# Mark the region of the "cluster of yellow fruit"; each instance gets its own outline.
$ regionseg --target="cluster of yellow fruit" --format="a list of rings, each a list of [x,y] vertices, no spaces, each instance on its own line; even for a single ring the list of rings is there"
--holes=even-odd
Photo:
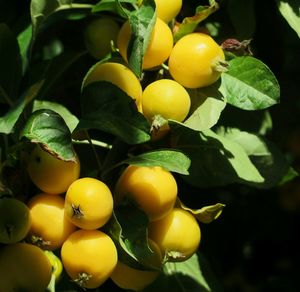
[[[106,17],[94,20],[87,26],[85,37],[87,48],[91,55],[98,59],[102,59],[105,55],[111,51],[110,42],[105,43],[106,36],[110,35],[109,40],[115,43],[118,50],[123,59],[124,63],[100,62],[91,69],[86,78],[85,85],[97,81],[109,81],[120,88],[135,100],[138,110],[155,126],[157,117],[163,118],[164,122],[157,127],[160,133],[157,137],[161,137],[168,132],[167,120],[171,119],[181,122],[185,120],[190,111],[191,101],[187,89],[193,89],[208,86],[216,82],[224,70],[224,64],[225,57],[222,49],[211,36],[203,33],[196,32],[185,35],[174,44],[173,33],[168,23],[179,13],[183,1],[165,1],[155,0],[157,16],[147,48],[143,57],[142,70],[146,71],[158,69],[167,61],[167,65],[169,77],[154,81],[142,88],[139,80],[133,72],[128,68],[128,47],[132,36],[129,20],[125,21],[118,30],[118,24],[114,19]]]
[[[86,288],[97,288],[109,278],[118,286],[125,289],[140,290],[155,280],[159,273],[164,261],[184,261],[193,255],[198,248],[200,242],[201,234],[197,220],[188,211],[175,207],[178,190],[176,180],[170,172],[160,167],[146,167],[129,165],[118,179],[113,193],[101,180],[87,177],[80,178],[80,163],[77,155],[75,163],[60,160],[36,145],[29,158],[27,170],[32,181],[42,192],[32,197],[26,204],[19,200],[12,198],[0,198],[1,222],[1,231],[0,242],[6,244],[0,251],[0,291],[11,291],[15,289],[26,289],[32,291],[44,291],[50,280],[53,266],[49,261],[49,255],[42,251],[60,251],[60,258],[63,267],[71,279],[80,286]],[[118,260],[118,254],[114,241],[101,229],[112,216],[113,209],[123,202],[125,197],[133,201],[149,218],[148,232],[149,238],[149,246],[153,252],[153,256],[149,260],[149,265],[158,269],[138,270],[133,268]],[[4,215],[5,208],[10,210],[9,215]],[[19,258],[19,261],[11,261],[10,258]]]

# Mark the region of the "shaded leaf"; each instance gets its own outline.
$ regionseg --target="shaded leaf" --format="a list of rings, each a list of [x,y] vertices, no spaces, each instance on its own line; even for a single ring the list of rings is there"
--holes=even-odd
[[[260,183],[264,181],[264,179],[251,161],[243,148],[237,143],[216,134],[212,130],[207,130],[200,132],[193,131],[177,123],[171,122],[170,124],[176,138],[174,142],[176,148],[182,150],[191,160],[191,165],[189,169],[189,175],[181,177],[192,185],[199,187],[205,187],[220,186],[238,182],[240,183],[251,182]]]
[[[229,70],[221,75],[221,82],[220,91],[226,99],[228,103],[232,104],[232,105],[245,110],[258,110],[267,108],[279,102],[280,92],[278,81],[270,69],[266,65],[256,58],[249,56],[245,56],[243,57],[237,57],[229,61]]]
[[[252,37],[255,31],[256,24],[255,17],[254,4],[254,0],[229,0],[228,5],[228,12],[232,23],[236,32],[236,37],[241,40],[248,39]]]
[[[57,113],[51,110],[47,109],[48,110],[38,110],[32,113],[25,125],[20,135],[20,138],[24,137],[28,139],[34,143],[39,143],[43,145],[43,147],[60,159],[67,161],[76,161],[75,154],[72,145],[71,135],[70,131],[63,118]]]
[[[144,270],[158,269],[161,267],[152,265],[156,262],[152,260],[155,256],[154,252],[149,248],[148,241],[147,228],[149,220],[146,214],[131,203],[131,202],[127,202],[124,204],[120,205],[116,208],[112,217],[106,225],[105,228],[107,234],[111,236],[118,250],[118,257],[120,261],[134,268],[140,269]]]
[[[75,131],[91,129],[98,129],[105,132],[113,134],[129,144],[138,144],[150,140],[150,125],[142,114],[137,111],[134,100],[119,88],[111,83],[104,81],[94,82],[84,87],[81,99],[82,116]]]
[[[71,66],[81,58],[84,54],[84,52],[77,52],[73,51],[75,52],[69,52],[63,53],[60,55],[52,59],[49,63],[45,72],[39,77],[45,81],[38,94],[38,98],[41,99],[45,99],[53,89],[56,85],[57,87],[58,82],[63,82],[62,76],[63,78],[63,76]]]
[[[107,11],[115,13],[121,16],[122,17],[127,18],[129,13],[130,13],[130,10],[126,10],[126,9],[122,7],[122,4],[136,4],[137,1],[135,0],[121,0],[115,1],[117,0],[103,0],[99,2],[92,8],[92,12],[95,13],[104,12],[102,11]],[[125,9],[125,13],[124,11]]]
[[[223,111],[221,116],[219,120],[219,124],[226,127],[235,128],[241,129],[240,130],[261,135],[269,134],[273,127],[273,123],[271,115],[268,109],[267,110],[251,111],[246,111],[236,107],[227,104],[226,108]],[[251,123],[248,122],[251,121]]]
[[[169,171],[179,173],[184,175],[188,175],[188,169],[190,165],[190,159],[186,155],[179,151],[173,150],[165,150],[161,149],[163,150],[152,151],[141,154],[130,158],[123,161],[123,163],[140,166],[149,166],[147,167],[156,166],[160,166]]]
[[[0,133],[11,134],[14,130],[14,128],[22,113],[25,107],[28,103],[34,99],[43,83],[44,82],[40,82],[33,84],[25,93],[11,108],[3,117],[0,117]]]
[[[191,258],[183,262],[167,262],[164,266],[163,274],[150,286],[143,290],[145,292],[165,291],[184,292],[219,292],[223,291],[216,277],[212,271],[210,266],[206,259],[200,254],[194,254]]]
[[[79,12],[83,10],[90,11],[94,5],[88,4],[74,3],[74,0],[54,0],[50,1],[44,0],[32,0],[30,4],[30,11],[32,23],[32,43],[34,42],[39,32],[47,23],[47,22],[52,15],[58,12],[69,11],[70,14]]]
[[[299,177],[299,174],[294,168],[290,167],[287,172],[282,178],[280,182],[279,181],[278,185],[281,186],[293,180],[297,177]]]
[[[256,183],[251,182],[248,184],[261,188],[270,188],[276,186],[281,182],[283,178],[288,172],[290,168],[289,164],[283,153],[278,149],[276,145],[272,143],[265,138],[260,136],[235,129],[223,129],[218,129],[218,134],[223,136],[232,141],[239,144],[245,151],[249,157],[252,162],[264,178],[264,182]]]
[[[0,23],[0,100],[11,105],[17,99],[17,95],[22,75],[22,66],[20,53],[18,43],[13,33],[7,25],[3,23]]]
[[[32,38],[32,25],[30,24],[19,34],[17,39],[19,45],[22,62],[23,73],[25,72],[29,61],[30,55],[29,51]]]

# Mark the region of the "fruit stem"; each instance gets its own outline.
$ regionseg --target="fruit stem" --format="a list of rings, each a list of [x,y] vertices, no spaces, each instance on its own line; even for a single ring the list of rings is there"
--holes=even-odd
[[[30,238],[30,242],[35,245],[41,248],[46,248],[49,244],[50,246],[50,241],[46,241],[41,237],[34,235],[33,234]]]
[[[152,120],[150,131],[150,132],[157,131],[163,126],[167,124],[168,123],[167,120],[160,115],[155,115]]]
[[[229,63],[224,60],[223,60],[219,58],[215,60],[212,65],[212,70],[216,72],[223,73],[228,71]]]

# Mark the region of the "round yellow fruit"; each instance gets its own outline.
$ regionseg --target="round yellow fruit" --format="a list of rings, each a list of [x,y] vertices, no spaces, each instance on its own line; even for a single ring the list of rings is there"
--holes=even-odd
[[[213,38],[206,34],[202,33],[191,33],[181,38],[174,46],[170,55],[168,63],[170,73],[174,80],[175,80],[186,88],[198,88],[208,86],[217,81],[221,75],[221,71],[223,70],[222,63],[225,59],[224,53],[221,47],[217,44]]]
[[[46,193],[51,194],[60,194],[66,192],[66,191],[72,182],[79,178],[80,172],[80,161],[76,155],[76,162],[60,160],[44,150],[38,145],[37,145],[31,153],[30,156],[27,167],[28,173],[33,183],[41,190]]]
[[[155,116],[158,115],[162,116],[165,119],[172,119],[181,122],[185,119],[189,111],[191,103],[189,94],[184,87],[177,82],[173,80],[169,79],[161,79],[151,83],[144,89],[142,97],[142,110],[144,115],[148,120],[152,121]]]
[[[64,199],[60,196],[55,196],[44,193],[41,193],[31,198],[28,204],[30,210],[31,220],[32,221],[29,233],[31,242],[40,246],[44,249],[50,250],[54,250],[61,247],[63,243],[70,234],[76,230],[76,226],[71,223],[65,216]]]
[[[0,198],[0,243],[10,244],[15,243],[24,239],[28,233],[31,225],[31,220],[29,208],[21,201],[14,198]]]
[[[193,255],[197,250],[200,243],[201,237],[201,233],[199,225],[197,221],[193,215],[188,211],[178,208],[174,208],[169,214],[160,220],[154,222],[150,222],[148,229],[149,233],[149,237],[158,245],[163,255],[167,255],[168,261],[183,261],[187,259]]]
[[[106,234],[98,230],[78,230],[70,235],[68,239],[64,243],[61,250],[61,257],[64,268],[71,279],[81,287],[90,289],[99,287],[102,284],[108,279],[116,266],[118,258],[117,255],[117,250],[111,238]]]
[[[110,219],[113,209],[113,198],[110,190],[106,184],[99,180],[94,178],[84,177],[86,178],[81,178],[72,183],[67,191],[65,198],[65,208],[66,216],[70,222],[79,227],[88,230],[100,228]]]
[[[121,202],[124,197],[126,196],[134,201],[147,215],[150,221],[159,220],[168,214],[174,206],[177,196],[177,183],[171,172],[157,166],[153,167],[139,166],[129,165],[124,171],[117,182],[115,192],[117,202]]]
[[[0,248],[0,292],[24,291],[45,292],[51,278],[52,268],[50,263],[44,252],[39,247],[25,243],[18,243],[14,244],[10,244]]]

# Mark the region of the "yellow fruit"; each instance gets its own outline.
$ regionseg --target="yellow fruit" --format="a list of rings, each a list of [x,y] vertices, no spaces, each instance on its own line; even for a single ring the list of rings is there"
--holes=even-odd
[[[201,237],[201,233],[200,228],[197,221],[193,215],[189,212],[185,210],[178,208],[174,208],[169,214],[160,220],[154,222],[150,222],[148,229],[149,233],[149,237],[158,245],[163,255],[167,255],[169,261],[183,261],[187,259],[193,255],[197,250],[200,243]]]
[[[70,278],[82,288],[97,288],[109,278],[117,263],[117,250],[111,238],[100,230],[78,230],[69,236],[69,237],[64,243],[61,250],[61,258],[65,269]]]
[[[159,270],[139,270],[131,267],[125,264],[120,261],[118,261],[117,265],[113,272],[111,276],[112,281],[118,286],[123,289],[137,291],[142,291],[146,287],[152,283],[159,275]],[[152,264],[157,267],[161,266],[162,261],[162,257],[158,246],[151,240],[149,240],[149,244],[154,253],[153,254]]]
[[[64,204],[64,199],[59,196],[55,196],[43,193],[42,193],[35,196],[28,202],[28,206],[30,210],[30,214],[32,219],[32,222],[29,234],[32,242],[40,246],[44,249],[53,250],[60,248],[63,243],[70,234],[76,230],[76,227],[67,219],[65,215]]]
[[[49,153],[45,151],[39,146],[37,145],[31,153],[27,167],[28,173],[33,183],[41,190],[46,193],[51,194],[60,194],[66,192],[70,184],[78,178],[80,174],[80,163],[78,158],[76,155],[76,162],[65,161],[58,159]]]
[[[181,122],[185,119],[189,111],[191,103],[189,94],[184,87],[177,82],[173,80],[169,79],[161,79],[151,83],[144,89],[142,97],[142,108],[144,116],[149,120],[152,121],[155,116],[158,115],[162,116],[165,119],[172,119]]]
[[[10,244],[15,243],[24,239],[29,231],[31,224],[31,219],[29,210],[27,206],[23,202],[18,200],[14,198],[0,198],[0,243]]]
[[[101,181],[94,178],[89,178],[88,177],[79,179],[72,183],[67,192],[65,198],[65,208],[66,216],[70,222],[79,227],[83,229],[96,229],[101,227],[108,221],[112,214],[113,208],[113,200],[112,195],[108,186]]]
[[[154,167],[139,166],[129,165],[121,175],[116,185],[115,193],[117,202],[121,202],[124,197],[126,196],[135,201],[138,206],[145,212],[151,221],[158,220],[167,215],[172,209],[175,203],[177,196],[177,184],[175,179],[170,172],[158,166]]]
[[[224,62],[225,58],[224,53],[220,46],[215,42],[213,38],[206,34],[202,33],[191,33],[181,38],[174,46],[170,55],[168,64],[170,73],[172,75],[173,79],[185,87],[190,88],[198,88],[208,86],[217,81],[221,75],[220,63]]]
[[[52,268],[50,263],[47,257],[39,247],[25,243],[15,243],[17,244],[12,244],[1,247],[0,252],[0,291],[3,292],[24,291],[41,292],[45,292],[51,278]]]
[[[177,16],[181,9],[182,5],[182,0],[155,0],[157,15],[158,17],[166,22],[170,22],[171,20]]]
[[[139,80],[133,72],[129,68],[122,64],[118,63],[110,62],[105,63],[100,63],[94,66],[88,74],[84,82],[84,86],[85,86],[93,82],[100,81],[105,81],[110,82],[125,92],[129,96],[135,100],[137,105],[139,104],[142,93],[142,87]]]

